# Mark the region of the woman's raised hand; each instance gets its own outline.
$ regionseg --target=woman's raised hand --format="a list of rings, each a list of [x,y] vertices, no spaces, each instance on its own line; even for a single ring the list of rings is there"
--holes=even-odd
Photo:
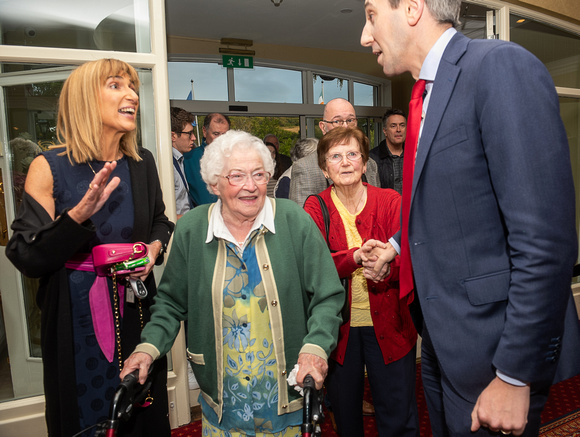
[[[95,175],[89,186],[89,188],[79,203],[68,212],[69,216],[78,223],[82,223],[87,220],[100,210],[108,199],[112,192],[116,189],[120,182],[120,177],[113,177],[109,182],[109,178],[117,163],[115,161],[105,163],[104,167]]]

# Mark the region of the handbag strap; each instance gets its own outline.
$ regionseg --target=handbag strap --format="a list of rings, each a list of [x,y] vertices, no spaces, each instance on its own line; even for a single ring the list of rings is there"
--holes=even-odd
[[[323,218],[325,229],[326,241],[329,248],[330,249],[329,235],[330,219],[328,208],[325,202],[320,195],[316,194],[314,194],[310,196],[312,196],[316,197],[318,199],[320,206]]]

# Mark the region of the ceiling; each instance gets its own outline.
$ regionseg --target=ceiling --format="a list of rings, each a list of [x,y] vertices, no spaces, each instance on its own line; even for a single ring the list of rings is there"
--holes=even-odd
[[[328,48],[349,51],[368,52],[371,50],[360,46],[360,36],[365,20],[363,0],[282,0],[280,5],[276,7],[272,1],[280,2],[280,0],[166,0],[166,23],[168,35],[216,40],[223,38],[233,38],[250,39],[255,43],[294,46],[312,48]]]
[[[218,41],[222,38],[252,39],[254,43],[311,48],[323,48],[366,53],[370,53],[370,49],[360,45],[360,37],[365,21],[364,0],[282,0],[279,6],[274,5],[281,0],[166,0],[166,19],[167,35],[196,38]],[[464,4],[462,8],[463,32],[472,37],[483,37],[482,33],[485,28],[485,12],[487,8],[472,4]],[[469,35],[477,31],[478,35]]]

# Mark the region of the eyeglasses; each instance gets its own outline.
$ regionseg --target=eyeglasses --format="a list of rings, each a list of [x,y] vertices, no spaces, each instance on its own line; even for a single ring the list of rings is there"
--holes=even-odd
[[[332,121],[322,120],[322,121],[333,125],[336,127],[342,125],[350,126],[354,126],[357,122],[357,118],[350,118],[346,120],[330,120]]]
[[[251,177],[254,182],[259,185],[267,184],[270,179],[270,173],[263,171],[257,171],[249,175],[245,173],[237,172],[231,173],[222,177],[227,178],[231,186],[242,186],[247,183],[249,177]]]
[[[175,133],[183,134],[187,134],[189,137],[190,138],[194,136],[194,130],[190,130],[192,131],[185,131],[177,132]]]
[[[345,157],[346,157],[348,161],[353,162],[359,161],[362,157],[362,156],[361,152],[350,151],[345,154],[340,154],[338,153],[332,154],[326,158],[327,161],[333,164],[337,164],[342,162],[344,158]]]

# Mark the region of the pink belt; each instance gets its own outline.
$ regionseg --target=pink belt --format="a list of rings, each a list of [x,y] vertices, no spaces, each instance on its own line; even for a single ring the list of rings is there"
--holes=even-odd
[[[89,299],[94,331],[99,345],[104,355],[109,362],[113,361],[115,349],[115,330],[113,314],[109,293],[107,278],[106,276],[97,276],[89,292]],[[95,272],[92,256],[91,254],[76,254],[64,264],[67,269],[90,272]],[[121,318],[123,316],[124,286],[120,284],[116,284],[119,294],[119,305]]]

